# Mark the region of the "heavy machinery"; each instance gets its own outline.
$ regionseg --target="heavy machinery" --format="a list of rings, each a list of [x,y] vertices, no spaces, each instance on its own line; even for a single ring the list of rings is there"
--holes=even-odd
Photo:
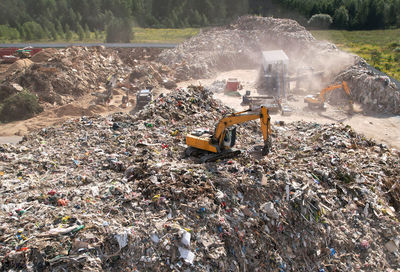
[[[279,98],[278,100],[275,96],[265,95],[252,96],[250,91],[246,91],[245,95],[242,98],[241,106],[245,106],[249,105],[251,109],[258,108],[262,105],[268,108],[270,114],[271,113],[275,113],[279,112],[281,108]]]
[[[20,59],[26,58],[30,58],[32,57],[31,50],[32,52],[32,47],[27,47],[20,49],[16,50],[14,55],[17,57],[21,58]]]
[[[150,103],[153,97],[152,94],[151,89],[152,91],[152,87],[147,87],[147,89],[143,89],[139,91],[136,95],[136,109],[139,110],[143,108],[146,104]]]
[[[242,100],[241,105],[244,106],[249,105],[251,110],[252,109],[260,108],[260,106],[264,106],[268,109],[270,113],[276,113],[281,112],[282,115],[289,115],[291,114],[293,110],[291,109],[287,103],[283,103],[281,99],[274,96],[268,95],[261,95],[255,96],[251,95],[251,91],[246,91],[246,93],[242,98]]]
[[[239,94],[238,90],[242,89],[242,86],[237,78],[229,78],[227,81],[224,91],[225,96],[226,95],[233,96],[240,96],[240,92]]]
[[[353,103],[350,89],[348,86],[347,82],[343,81],[343,82],[339,84],[331,85],[323,89],[319,94],[315,95],[308,95],[304,98],[304,102],[308,104],[308,106],[312,109],[322,109],[324,108],[325,98],[326,100],[325,95],[329,92],[339,89],[343,89],[349,97],[349,102],[351,109]]]
[[[242,151],[238,150],[232,149],[235,143],[236,137],[236,127],[231,127],[237,124],[243,123],[251,120],[260,119],[261,125],[261,130],[263,135],[264,145],[262,151],[262,155],[267,155],[271,146],[271,129],[270,118],[267,107],[262,106],[256,111],[248,110],[231,114],[223,117],[218,123],[215,129],[214,133],[200,129],[191,133],[186,136],[186,143],[188,147],[186,150],[186,156],[193,156],[200,157],[200,162],[211,162],[220,159],[229,158],[238,155]]]

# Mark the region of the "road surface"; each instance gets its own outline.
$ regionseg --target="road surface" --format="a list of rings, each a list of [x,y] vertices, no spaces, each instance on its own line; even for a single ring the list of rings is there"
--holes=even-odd
[[[22,138],[21,136],[0,136],[0,144],[4,144],[7,143],[12,144],[16,144],[23,139]]]
[[[72,46],[83,46],[90,47],[103,46],[113,48],[140,48],[144,47],[151,48],[172,48],[176,47],[176,44],[164,43],[15,43],[13,44],[0,44],[0,48],[12,48],[10,47],[23,48],[29,46],[36,48],[64,48]]]

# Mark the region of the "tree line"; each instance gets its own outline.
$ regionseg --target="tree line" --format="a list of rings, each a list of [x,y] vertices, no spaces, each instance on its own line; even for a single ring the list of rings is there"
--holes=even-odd
[[[325,18],[327,24],[334,28],[345,29],[371,29],[395,27],[400,27],[400,0],[0,0],[0,40],[28,40],[51,39],[55,40],[59,38],[69,40],[73,33],[77,34],[80,40],[84,40],[91,33],[106,31],[108,40],[127,42],[133,37],[132,26],[137,25],[143,27],[170,28],[216,26],[224,24],[241,15],[247,14],[291,18],[295,19],[305,26],[313,23],[312,17],[317,15],[317,19]],[[321,26],[318,20],[314,25]]]

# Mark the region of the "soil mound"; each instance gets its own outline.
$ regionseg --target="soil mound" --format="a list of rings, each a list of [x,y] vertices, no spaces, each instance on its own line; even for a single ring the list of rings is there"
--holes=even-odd
[[[58,50],[53,48],[46,48],[35,54],[31,59],[31,61],[36,62],[34,63],[47,62],[51,58],[57,54]]]
[[[30,59],[20,59],[15,62],[7,69],[6,74],[10,74],[17,71],[21,71],[21,70],[29,68],[33,63]]]

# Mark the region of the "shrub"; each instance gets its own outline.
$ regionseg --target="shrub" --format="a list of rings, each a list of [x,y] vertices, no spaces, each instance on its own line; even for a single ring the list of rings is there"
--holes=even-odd
[[[345,6],[342,6],[336,10],[334,14],[333,20],[336,27],[341,28],[346,28],[348,25],[349,19],[349,15],[347,10]]]
[[[333,21],[331,16],[327,14],[315,14],[309,19],[308,24],[309,26],[313,28],[320,29],[328,29],[332,23]]]
[[[116,42],[129,43],[132,38],[133,40],[133,35],[132,24],[130,20],[128,19],[122,19],[116,18],[114,17],[108,25],[106,31],[106,42],[111,43]]]
[[[9,97],[17,92],[15,88],[5,85],[0,85],[0,103],[4,103],[2,102]]]
[[[396,42],[389,42],[387,46],[391,49],[400,48],[399,45],[400,47],[400,43]]]
[[[10,27],[7,25],[0,25],[0,40],[5,41],[11,40],[15,40],[19,39],[20,36],[18,30],[14,28]]]
[[[39,113],[43,111],[43,108],[39,105],[37,97],[33,94],[27,91],[23,91],[18,93],[11,96],[4,100],[3,106],[1,107],[0,116],[0,122],[9,122],[13,121],[26,119],[30,118]]]

